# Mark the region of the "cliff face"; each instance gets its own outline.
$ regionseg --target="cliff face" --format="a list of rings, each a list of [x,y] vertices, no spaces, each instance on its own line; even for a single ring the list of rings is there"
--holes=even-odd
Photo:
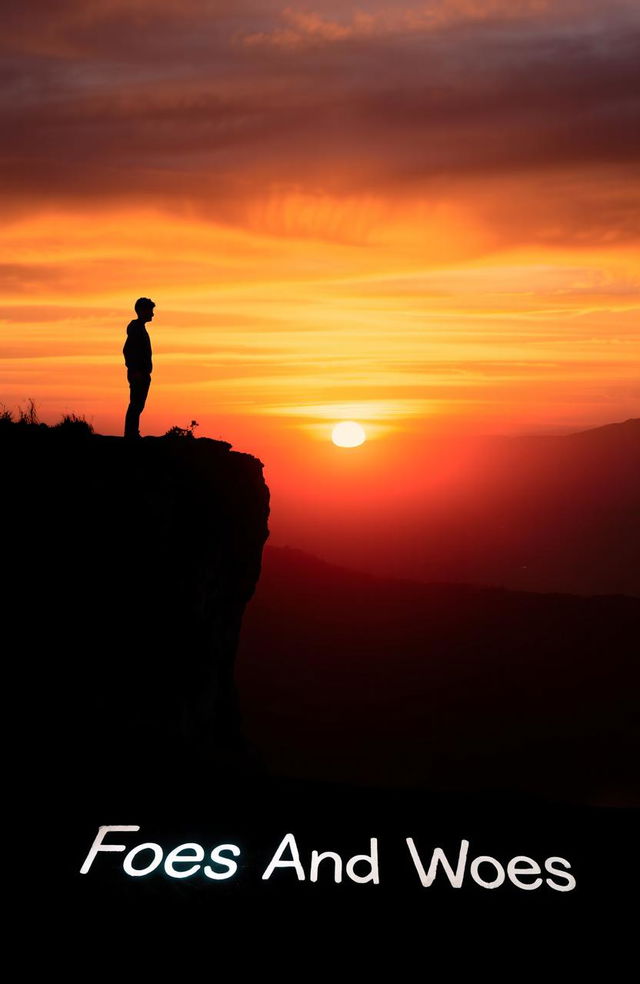
[[[98,789],[149,786],[168,776],[239,772],[247,762],[239,725],[232,669],[243,611],[256,586],[267,529],[269,495],[258,459],[231,451],[228,444],[207,439],[149,438],[136,442],[62,429],[11,425],[0,430],[0,453],[6,474],[1,490],[5,528],[14,535],[3,555],[4,593],[8,606],[4,647],[15,699],[11,714],[16,738],[30,742],[51,783],[84,787],[89,796]],[[7,644],[13,629],[13,651]]]

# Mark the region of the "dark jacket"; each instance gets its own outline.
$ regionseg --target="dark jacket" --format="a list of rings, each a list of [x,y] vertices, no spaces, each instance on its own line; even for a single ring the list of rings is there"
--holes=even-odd
[[[123,352],[127,369],[151,375],[152,370],[152,351],[150,337],[145,327],[145,323],[135,318],[129,324],[127,328],[127,339],[123,348]]]

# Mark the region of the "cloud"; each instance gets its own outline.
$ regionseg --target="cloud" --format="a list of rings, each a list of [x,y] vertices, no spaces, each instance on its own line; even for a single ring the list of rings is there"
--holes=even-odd
[[[249,46],[269,45],[284,48],[294,48],[353,40],[365,40],[396,35],[419,34],[437,31],[450,26],[463,23],[502,20],[514,20],[537,17],[553,10],[553,0],[440,0],[406,7],[395,4],[371,5],[371,10],[357,9],[340,17],[331,17],[315,10],[302,10],[289,7],[282,10],[281,19],[284,25],[270,30],[246,34],[241,40]]]
[[[0,201],[6,216],[47,208],[147,207],[287,235],[349,239],[349,226],[364,240],[397,209],[457,202],[517,238],[571,238],[624,240],[637,238],[638,197],[635,191],[640,136],[636,123],[640,110],[640,19],[631,1],[455,0],[406,6],[370,2],[353,9],[328,2],[282,10],[276,3],[244,0],[226,8],[199,0],[63,1],[54,9],[40,0],[28,8],[11,7],[6,24],[0,127],[3,137]],[[354,227],[355,198],[384,205],[361,207]],[[291,202],[307,203],[292,222]],[[508,191],[509,202],[501,202],[499,184]],[[282,43],[282,31],[296,40]]]

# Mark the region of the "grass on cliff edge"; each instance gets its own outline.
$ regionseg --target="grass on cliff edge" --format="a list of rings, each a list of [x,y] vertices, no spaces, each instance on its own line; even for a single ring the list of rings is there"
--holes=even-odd
[[[33,400],[29,400],[26,409],[18,407],[18,417],[14,418],[13,412],[4,405],[0,405],[0,428],[9,427],[34,427],[62,431],[71,434],[84,435],[88,436],[95,433],[93,426],[85,417],[72,413],[63,415],[61,420],[50,428],[47,424],[40,422],[37,410]],[[162,436],[189,439],[195,439],[195,428],[199,426],[197,420],[192,420],[186,429],[175,425]]]

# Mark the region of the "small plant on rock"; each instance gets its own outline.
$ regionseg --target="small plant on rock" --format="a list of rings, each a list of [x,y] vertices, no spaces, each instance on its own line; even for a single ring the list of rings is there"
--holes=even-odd
[[[200,425],[196,420],[192,420],[188,427],[184,428],[177,426],[173,427],[165,433],[164,437],[174,437],[192,439],[195,437],[194,429]]]

